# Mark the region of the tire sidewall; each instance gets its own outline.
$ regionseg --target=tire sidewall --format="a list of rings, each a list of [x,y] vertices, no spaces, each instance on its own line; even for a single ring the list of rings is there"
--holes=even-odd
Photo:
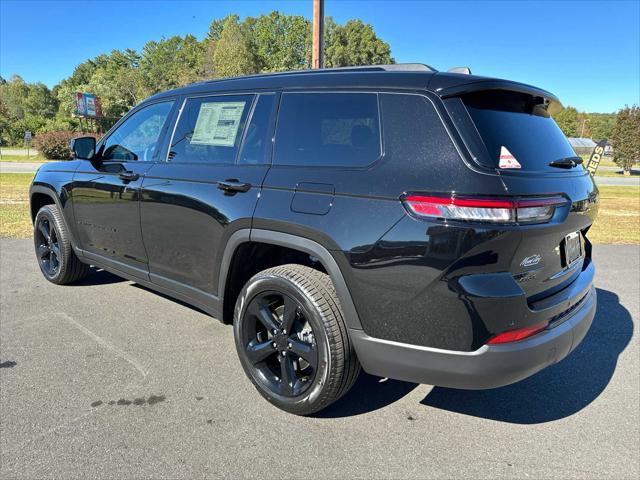
[[[233,325],[236,348],[240,362],[246,374],[262,396],[279,408],[294,413],[305,411],[315,410],[314,404],[323,398],[323,389],[328,382],[332,364],[328,338],[321,312],[304,289],[286,277],[273,274],[258,274],[247,283],[238,297],[235,308]],[[260,294],[269,291],[275,291],[287,294],[303,307],[308,321],[312,327],[318,353],[318,367],[312,385],[297,397],[288,397],[277,394],[266,387],[255,375],[253,367],[248,360],[245,353],[242,337],[242,323],[245,311],[251,300]]]

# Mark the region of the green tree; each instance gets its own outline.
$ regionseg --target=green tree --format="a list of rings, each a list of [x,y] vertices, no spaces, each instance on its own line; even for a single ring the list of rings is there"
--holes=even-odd
[[[553,117],[560,128],[567,137],[578,137],[578,114],[577,110],[573,107],[568,107],[563,109]]]
[[[630,107],[626,107],[618,111],[611,138],[615,163],[623,169],[625,175],[629,175],[632,165],[640,160],[640,108],[636,105]]]
[[[211,23],[208,31],[206,40],[211,40],[216,41],[220,40],[224,26],[226,21],[231,21],[235,23],[239,23],[240,21],[239,16],[235,14],[230,14],[223,18],[219,19],[214,19]]]
[[[25,131],[31,131],[35,134],[43,128],[47,121],[55,116],[57,108],[57,102],[49,89],[42,83],[27,84],[21,77],[13,75],[8,82],[0,83],[0,136],[5,144],[22,145]]]
[[[612,138],[611,137],[616,118],[616,114],[604,113],[589,113],[589,136],[596,141]]]
[[[39,116],[45,119],[53,118],[55,116],[58,107],[57,100],[47,86],[39,82],[28,85],[28,93],[23,103],[25,112],[25,115]]]
[[[192,35],[188,35],[183,38],[179,36],[175,36],[157,41],[147,42],[143,47],[139,65],[141,78],[144,89],[143,96],[148,96],[166,90],[187,84],[202,79],[202,67],[205,49],[204,44],[200,42]]]
[[[128,49],[123,51],[117,50],[112,51],[110,55],[101,55],[98,59],[98,66],[84,91],[97,95],[101,100],[103,114],[108,118],[115,121],[145,97],[143,82],[139,70],[141,56],[134,50]]]
[[[258,70],[265,72],[274,72],[310,68],[311,40],[311,23],[302,16],[292,15],[284,15],[274,10],[268,15],[262,15],[254,19],[250,17],[246,19],[244,23],[251,46],[255,54]]]
[[[226,77],[250,74],[257,72],[257,67],[255,55],[251,48],[250,44],[238,21],[237,16],[230,16],[225,20],[220,38],[217,42],[213,56],[212,63],[214,72],[216,77]]]
[[[20,119],[24,118],[25,113],[24,108],[24,102],[29,92],[29,88],[25,81],[19,75],[13,75],[7,82],[0,87],[0,100],[3,104],[8,116],[13,118]]]
[[[330,16],[325,21],[325,34],[324,67],[336,67],[366,65],[374,65],[394,63],[389,44],[377,37],[371,25],[363,23],[360,19],[349,20],[343,25],[336,24]]]

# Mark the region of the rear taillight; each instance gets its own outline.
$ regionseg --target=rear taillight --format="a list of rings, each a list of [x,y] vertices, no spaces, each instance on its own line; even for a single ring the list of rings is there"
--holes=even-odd
[[[491,338],[486,344],[500,344],[514,342],[528,338],[545,329],[548,325],[548,321],[545,321],[533,326],[509,331],[497,335]]]
[[[402,200],[409,212],[418,217],[443,219],[450,220],[501,223],[505,224],[524,223],[529,224],[548,222],[552,217],[556,207],[568,203],[564,197],[547,197],[522,199],[478,198],[451,196],[409,194],[404,196]]]

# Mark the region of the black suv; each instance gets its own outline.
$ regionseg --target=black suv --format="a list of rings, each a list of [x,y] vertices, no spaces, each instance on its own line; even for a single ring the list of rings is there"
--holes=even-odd
[[[420,65],[395,65],[261,75],[199,83],[153,96],[132,109],[97,143],[89,136],[71,141],[76,160],[43,165],[35,176],[30,193],[36,255],[45,278],[58,285],[80,280],[91,264],[198,307],[226,323],[232,323],[238,353],[245,372],[261,394],[279,408],[298,414],[316,413],[346,393],[362,369],[371,374],[403,380],[466,389],[492,388],[518,381],[566,357],[583,339],[594,317],[596,302],[591,246],[586,236],[597,212],[598,195],[594,182],[549,114],[559,103],[551,93],[524,84],[457,73],[442,73]]]

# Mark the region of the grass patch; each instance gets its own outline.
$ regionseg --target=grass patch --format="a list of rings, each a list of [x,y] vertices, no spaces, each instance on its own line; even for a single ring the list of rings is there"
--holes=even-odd
[[[593,243],[621,243],[640,244],[640,187],[632,186],[600,186],[600,208],[598,216],[589,233],[589,237]],[[28,189],[34,174],[2,173],[0,177],[0,237],[30,238],[32,234],[32,227],[28,203]]]
[[[29,238],[32,234],[32,226],[28,201],[29,200],[28,193],[29,186],[34,174],[0,173],[0,237],[21,238]]]
[[[617,167],[618,165],[613,161],[613,157],[603,157],[599,165],[602,166]],[[589,157],[589,155],[586,160],[588,161]]]
[[[599,186],[600,203],[598,216],[588,236],[593,243],[619,243],[640,244],[640,187],[632,186]]]

